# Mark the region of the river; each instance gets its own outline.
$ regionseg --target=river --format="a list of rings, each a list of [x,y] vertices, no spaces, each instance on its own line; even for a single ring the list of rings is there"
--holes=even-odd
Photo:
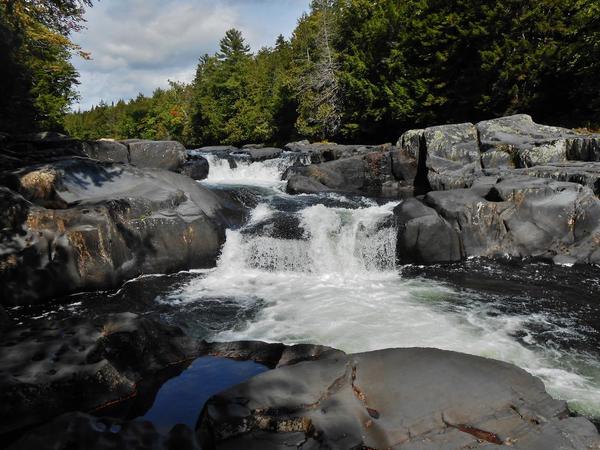
[[[249,220],[239,229],[230,229],[216,268],[163,276],[144,276],[128,283],[116,293],[80,293],[44,311],[28,311],[35,318],[65,314],[84,314],[120,309],[154,315],[184,328],[189,334],[211,340],[239,340],[250,339],[288,343],[321,343],[352,353],[391,347],[433,347],[464,352],[511,362],[540,377],[552,395],[568,401],[572,409],[597,421],[600,416],[600,280],[597,269],[471,260],[464,263],[433,267],[397,266],[393,209],[399,202],[329,194],[290,196],[280,175],[293,163],[306,163],[290,153],[278,159],[253,163],[241,159],[233,169],[227,161],[211,155],[209,179],[200,182],[214,190],[235,191],[252,207]]]

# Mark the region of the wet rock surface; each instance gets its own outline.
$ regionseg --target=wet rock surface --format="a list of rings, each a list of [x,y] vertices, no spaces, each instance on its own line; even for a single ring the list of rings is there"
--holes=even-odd
[[[151,406],[158,388],[169,379],[177,375],[194,359],[206,355],[245,361],[254,361],[269,368],[288,366],[296,363],[343,355],[340,351],[316,345],[290,346],[251,341],[208,343],[185,336],[181,329],[156,322],[131,313],[105,315],[94,319],[67,319],[56,321],[41,321],[29,326],[20,326],[0,337],[0,359],[4,362],[0,374],[0,439],[7,443],[19,437],[12,448],[46,448],[62,448],[67,444],[73,448],[94,448],[164,448],[181,448],[169,446],[173,436],[179,436],[175,442],[198,448],[191,429],[179,424],[167,434],[157,431],[151,423],[129,421]],[[61,417],[32,431],[30,427],[50,420],[64,413]]]
[[[0,305],[0,332],[4,331],[4,330],[9,328],[11,324],[11,321],[7,313],[4,308]]]
[[[225,229],[236,214],[229,214],[229,209],[240,207],[234,202],[227,202],[185,176],[162,170],[137,168],[127,165],[100,162],[84,158],[69,158],[45,164],[25,167],[3,175],[2,202],[9,206],[0,213],[2,223],[10,224],[10,228],[3,228],[0,258],[0,279],[2,283],[2,304],[24,304],[42,301],[54,296],[86,289],[98,289],[114,287],[125,280],[144,273],[162,273],[213,265],[223,241]]]
[[[10,450],[36,450],[44,448],[95,450],[120,449],[159,450],[200,450],[193,431],[185,425],[179,425],[175,427],[166,435],[158,432],[152,423],[145,421],[127,421],[108,417],[100,418],[80,412],[66,413],[53,421],[43,426],[36,428],[34,433],[29,434],[11,446]]]
[[[2,363],[0,374],[0,435],[4,435],[37,423],[47,421],[59,414],[72,410],[91,410],[111,402],[121,400],[136,393],[136,384],[139,380],[171,365],[196,356],[199,352],[199,344],[194,340],[185,336],[180,329],[160,324],[130,313],[103,316],[94,320],[68,319],[60,321],[43,321],[27,327],[16,327],[0,337],[0,359]]]
[[[504,448],[541,449],[552,448],[585,449],[600,445],[600,438],[592,423],[583,418],[571,418],[564,402],[554,400],[546,393],[540,380],[509,364],[473,356],[432,349],[389,349],[373,352],[329,358],[314,362],[306,362],[264,373],[213,397],[206,406],[196,431],[204,448],[232,449],[237,448],[283,449],[291,447],[344,449],[353,448],[404,448],[417,449],[490,448],[490,444]]]
[[[202,180],[208,177],[209,169],[209,164],[207,160],[203,156],[195,155],[191,157],[188,156],[188,160],[184,163],[181,169],[181,173],[195,180]]]

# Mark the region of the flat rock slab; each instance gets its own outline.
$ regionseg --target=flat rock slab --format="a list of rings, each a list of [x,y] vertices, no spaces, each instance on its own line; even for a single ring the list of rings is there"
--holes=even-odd
[[[527,175],[542,178],[547,178],[561,181],[577,183],[592,189],[597,196],[600,196],[600,162],[574,161],[565,161],[567,162],[554,163],[527,168],[508,170],[486,170],[485,172],[491,175],[498,174],[506,176],[510,174],[517,175]]]
[[[563,162],[567,160],[594,161],[600,160],[600,135],[585,135],[569,129],[538,124],[533,121],[531,115],[519,114],[481,122],[476,125],[479,135],[484,167],[528,167],[552,163]]]
[[[373,449],[454,449],[458,448],[577,449],[599,448],[600,438],[593,424],[585,419],[570,417],[565,402],[552,399],[546,392],[542,382],[521,369],[506,363],[474,356],[433,349],[391,349],[306,362],[268,372],[213,397],[207,404],[197,430],[202,448],[207,449],[338,449],[368,448]]]

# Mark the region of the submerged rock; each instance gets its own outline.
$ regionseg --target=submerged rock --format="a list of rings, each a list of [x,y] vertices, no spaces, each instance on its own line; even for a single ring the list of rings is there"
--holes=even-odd
[[[282,449],[291,447],[344,449],[357,448],[392,448],[421,449],[488,448],[490,444],[504,448],[537,449],[559,448],[584,450],[600,444],[600,438],[593,424],[586,419],[570,417],[565,402],[552,399],[545,391],[543,383],[523,370],[507,363],[438,349],[404,349],[391,349],[345,356],[339,355],[313,362],[306,362],[264,373],[213,397],[206,406],[197,428],[201,446],[206,449]]]
[[[74,158],[20,169],[5,175],[5,182],[11,189],[4,188],[0,191],[2,202],[11,206],[0,212],[0,222],[10,224],[10,228],[3,228],[3,238],[0,244],[0,278],[3,304],[15,305],[40,302],[57,295],[88,289],[113,288],[125,280],[146,273],[166,273],[180,270],[214,265],[224,238],[225,228],[230,224],[226,217],[234,217],[226,211],[231,207],[214,194],[187,177],[163,170],[146,169],[79,158]]]

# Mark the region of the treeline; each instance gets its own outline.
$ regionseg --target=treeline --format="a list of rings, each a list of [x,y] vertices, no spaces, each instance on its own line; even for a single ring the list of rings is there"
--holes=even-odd
[[[78,75],[70,61],[73,54],[85,58],[89,56],[68,38],[72,32],[81,30],[85,6],[91,6],[91,0],[0,0],[0,131],[15,133],[33,131],[37,129],[61,129],[65,115],[68,111],[71,104],[77,97],[76,87]]]
[[[600,116],[600,1],[588,0],[314,0],[309,13],[302,16],[290,40],[279,37],[273,46],[252,54],[239,31],[228,30],[216,54],[201,57],[195,79],[190,85],[172,83],[170,89],[158,90],[153,95],[111,105],[100,105],[89,111],[69,115],[64,122],[68,132],[79,137],[143,137],[179,139],[189,145],[258,142],[280,143],[300,137],[346,141],[380,141],[396,139],[403,129],[452,122],[475,121],[516,112],[531,113],[537,121],[568,126],[599,126]]]

